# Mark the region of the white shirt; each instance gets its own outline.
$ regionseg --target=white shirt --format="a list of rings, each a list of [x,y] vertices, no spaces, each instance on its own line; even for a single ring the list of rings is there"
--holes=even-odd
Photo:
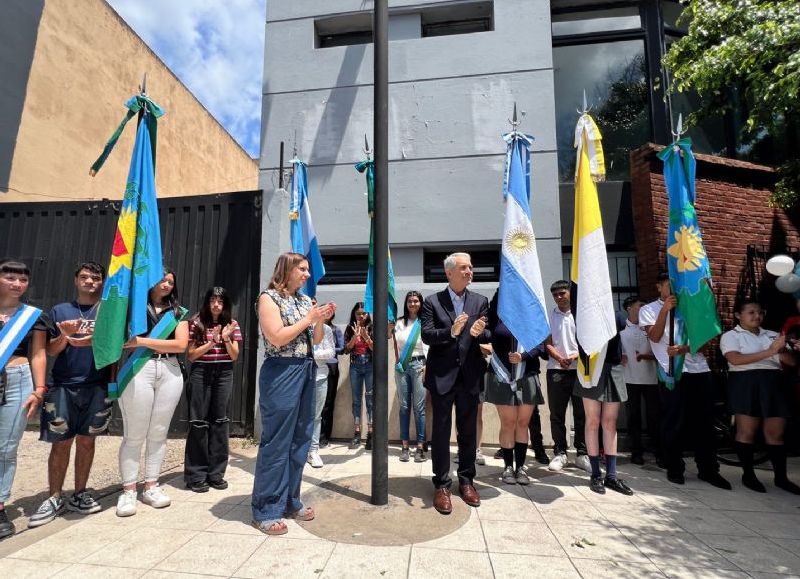
[[[327,324],[323,324],[324,334],[322,341],[320,343],[313,346],[314,359],[317,364],[316,379],[327,377],[329,373],[329,368],[326,361],[335,355],[335,343],[332,329]]]
[[[652,351],[659,364],[665,372],[669,372],[669,357],[667,353],[667,349],[669,345],[669,329],[668,322],[665,326],[665,330],[659,342],[655,342],[649,340]],[[643,329],[655,325],[656,320],[664,304],[663,300],[659,299],[642,307],[639,312],[639,326]],[[686,353],[684,360],[683,371],[687,373],[701,373],[711,371],[704,356],[700,353],[696,354]],[[675,326],[675,335],[680,335],[682,328],[682,320],[673,317]]]
[[[734,329],[724,333],[720,342],[720,348],[724,356],[729,352],[738,352],[745,355],[763,352],[768,349],[778,336],[776,332],[759,328],[759,333],[755,334],[737,325]],[[768,370],[782,370],[779,353],[768,358],[750,364],[736,365],[728,362],[729,371]]]
[[[562,312],[556,307],[549,313],[549,319],[551,330],[551,337],[553,346],[564,356],[573,356],[579,353],[578,345],[576,335],[576,328],[574,318],[571,311],[566,312]],[[566,370],[550,355],[547,365],[547,369],[551,369]],[[576,360],[572,360],[571,364],[567,369],[576,369],[577,365]]]
[[[657,369],[656,362],[648,359],[637,361],[637,354],[652,354],[650,343],[645,332],[637,325],[626,319],[626,327],[620,333],[622,352],[627,358],[627,363],[624,367],[623,374],[625,382],[631,384],[657,384]]]
[[[395,325],[395,337],[398,349],[398,355],[401,355],[411,332],[414,322],[408,323],[406,326],[406,319],[398,319]],[[424,344],[420,336],[412,352],[412,357],[421,356],[425,356],[427,357],[429,346]]]

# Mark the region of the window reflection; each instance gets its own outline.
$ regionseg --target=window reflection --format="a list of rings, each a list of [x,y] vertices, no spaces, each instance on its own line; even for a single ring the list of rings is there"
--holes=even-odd
[[[650,123],[643,40],[632,40],[553,48],[559,176],[562,182],[573,181],[575,168],[574,129],[579,114],[575,110],[581,108],[584,88],[594,117],[602,134],[608,180],[629,180],[629,152],[651,139]]]
[[[662,15],[663,21],[665,26],[686,32],[686,24],[683,22],[678,22],[680,16],[684,8],[678,2],[670,0],[662,0],[661,5]]]
[[[641,28],[641,21],[638,7],[621,8],[606,10],[553,14],[551,22],[553,36],[564,36],[568,35],[636,29]]]

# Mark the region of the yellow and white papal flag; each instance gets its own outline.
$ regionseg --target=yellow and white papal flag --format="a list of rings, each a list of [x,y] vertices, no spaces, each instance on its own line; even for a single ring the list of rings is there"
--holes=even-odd
[[[605,171],[600,132],[591,116],[584,113],[577,122],[574,144],[577,150],[575,185],[575,212],[571,270],[573,314],[576,326],[576,335],[581,353],[578,360],[578,375],[581,385],[588,388],[598,385],[604,362],[608,343],[617,333],[610,278],[596,182],[604,180]]]

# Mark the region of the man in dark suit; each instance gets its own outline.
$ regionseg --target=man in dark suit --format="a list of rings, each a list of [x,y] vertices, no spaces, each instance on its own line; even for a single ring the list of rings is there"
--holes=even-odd
[[[480,497],[474,486],[476,447],[476,427],[480,388],[487,368],[478,344],[490,342],[490,332],[485,329],[488,312],[488,298],[466,290],[473,277],[471,258],[467,253],[454,253],[447,257],[444,264],[448,287],[426,299],[421,312],[422,341],[430,347],[426,363],[424,386],[432,393],[433,425],[431,454],[435,489],[434,506],[441,514],[449,514],[452,510],[450,487],[452,483],[450,475],[450,437],[452,422],[452,409],[455,404],[459,463],[458,474],[460,495],[469,506],[480,506]]]

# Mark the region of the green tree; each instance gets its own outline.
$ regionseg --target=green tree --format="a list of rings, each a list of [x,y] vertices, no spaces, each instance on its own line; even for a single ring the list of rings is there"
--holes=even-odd
[[[702,118],[719,116],[735,109],[735,101],[739,100],[745,116],[741,136],[748,149],[757,151],[764,141],[781,141],[782,157],[779,169],[780,178],[773,196],[773,204],[785,207],[794,205],[800,196],[800,111],[797,106],[800,95],[800,2],[796,0],[693,0],[684,6],[681,22],[688,25],[688,34],[673,43],[663,61],[671,77],[670,90],[678,92],[694,91],[700,98],[700,105],[688,118],[689,125]]]

